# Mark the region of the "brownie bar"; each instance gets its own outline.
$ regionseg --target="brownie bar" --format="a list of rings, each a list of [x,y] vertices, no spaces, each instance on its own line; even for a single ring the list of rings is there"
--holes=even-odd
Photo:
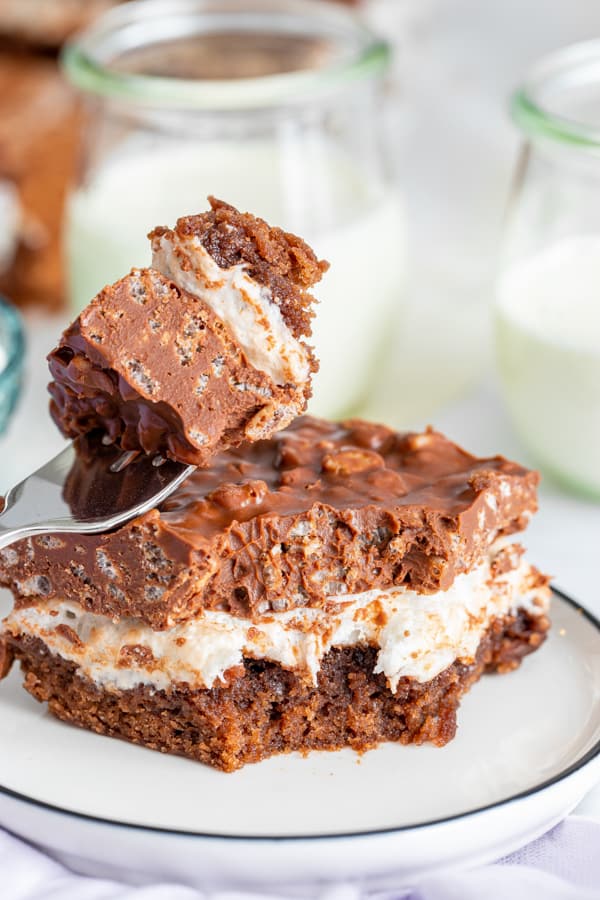
[[[75,665],[50,652],[40,639],[24,637],[9,640],[9,650],[20,662],[25,675],[24,686],[37,700],[48,703],[49,710],[59,718],[102,734],[119,737],[156,750],[181,755],[230,771],[280,752],[338,749],[347,745],[361,752],[387,740],[404,744],[430,742],[442,746],[455,736],[457,707],[463,695],[484,671],[507,672],[517,667],[523,657],[541,645],[549,624],[545,616],[533,616],[522,610],[515,615],[495,620],[482,639],[475,659],[470,665],[456,661],[429,682],[421,683],[409,678],[402,679],[395,693],[391,692],[383,675],[374,673],[376,650],[366,645],[332,649],[325,657],[315,685],[300,672],[287,670],[273,662],[245,659],[241,671],[231,673],[229,681],[207,690],[190,689],[186,684],[177,684],[165,691],[142,685],[130,690],[113,691],[77,674]]]
[[[203,608],[254,618],[291,608],[321,605],[332,595],[404,585],[422,593],[444,590],[483,557],[496,536],[521,531],[536,508],[537,474],[500,457],[478,459],[436,432],[397,434],[388,428],[356,420],[339,425],[306,416],[272,439],[219,454],[208,469],[198,470],[160,507],[107,535],[47,535],[20,542],[0,552],[0,582],[11,587],[20,606],[35,603],[42,598],[71,598],[90,611],[114,617],[136,616],[158,630],[190,618]],[[106,463],[81,458],[69,482],[69,497],[73,503],[84,503],[89,484],[95,484],[94,467]]]
[[[53,380],[50,386],[52,419],[68,438],[97,433],[122,449],[163,454],[184,463],[206,466],[216,451],[270,436],[303,412],[311,392],[311,375],[318,368],[311,350],[299,338],[310,333],[311,297],[306,290],[326,268],[301,240],[214,200],[212,213],[178,221],[177,232],[158,228],[151,237],[155,246],[155,269],[138,269],[102,291],[67,330],[48,359]]]

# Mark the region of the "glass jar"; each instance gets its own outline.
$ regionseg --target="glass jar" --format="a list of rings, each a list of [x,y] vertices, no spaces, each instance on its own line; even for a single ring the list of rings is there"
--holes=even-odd
[[[0,296],[0,435],[5,431],[21,393],[24,363],[25,347],[25,339],[20,316],[17,310],[6,300]]]
[[[314,291],[320,301],[314,327],[314,344],[321,363],[310,411],[337,417],[354,409],[366,389],[397,309],[403,281],[403,218],[384,140],[382,79],[389,62],[389,49],[346,8],[318,0],[143,0],[113,8],[66,48],[63,63],[72,82],[87,93],[88,120],[81,177],[68,202],[66,238],[72,307],[77,312],[107,283],[116,280],[134,266],[149,265],[148,230],[206,208],[209,193],[304,237],[332,267]]]
[[[513,116],[524,137],[510,205],[505,249],[495,302],[495,331],[497,359],[505,399],[516,430],[542,470],[574,490],[600,499],[600,41],[596,40],[563,49],[542,61],[514,97]]]

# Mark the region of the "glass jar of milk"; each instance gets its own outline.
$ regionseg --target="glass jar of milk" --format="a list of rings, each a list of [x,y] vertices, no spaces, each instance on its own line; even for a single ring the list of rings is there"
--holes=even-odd
[[[495,315],[497,359],[507,405],[519,435],[541,469],[575,491],[600,498],[600,40],[565,48],[542,61],[513,100],[513,116],[525,135],[510,209],[505,255],[497,289]]]
[[[173,224],[177,217],[205,210],[209,193],[303,236],[332,266],[315,291],[319,301],[313,339],[321,367],[315,386],[312,412],[338,417],[353,410],[366,391],[393,323],[402,289],[404,238],[401,208],[386,148],[383,79],[390,58],[389,49],[345,7],[315,0],[146,0],[116,7],[73,41],[64,54],[64,64],[71,81],[86,92],[89,116],[81,178],[68,203],[66,234],[71,303],[77,312],[106,284],[119,278],[133,266],[149,265],[148,231],[157,224]]]

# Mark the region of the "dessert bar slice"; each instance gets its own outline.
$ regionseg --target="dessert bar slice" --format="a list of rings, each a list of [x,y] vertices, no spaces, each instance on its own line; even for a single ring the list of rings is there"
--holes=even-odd
[[[3,551],[1,576],[16,592],[15,608],[2,625],[3,672],[18,658],[25,674],[25,688],[62,719],[162,751],[182,754],[228,771],[280,752],[353,747],[362,751],[382,741],[447,743],[455,733],[457,708],[463,694],[485,670],[508,671],[541,645],[548,627],[549,580],[526,561],[517,538],[536,506],[536,475],[501,458],[476,459],[436,432],[403,435],[359,420],[339,425],[306,417],[270,440],[220,454],[209,469],[198,470],[162,508],[109,535],[91,537],[56,535],[35,538]],[[82,458],[69,487],[74,502],[83,502],[96,455]]]
[[[153,232],[154,268],[135,270],[101,292],[64,333],[58,347],[48,356],[51,373],[51,414],[62,433],[71,438],[93,433],[123,449],[163,454],[187,464],[206,465],[218,450],[271,436],[305,409],[317,363],[303,338],[310,335],[313,297],[307,292],[327,267],[302,240],[213,198],[211,212],[178,220],[175,230],[157,229]]]
[[[122,737],[151,748],[184,755],[228,771],[281,752],[350,747],[363,751],[382,741],[447,743],[455,734],[457,710],[461,697],[485,670],[510,671],[543,642],[548,625],[548,580],[523,560],[519,547],[500,538],[468,573],[458,575],[449,589],[428,595],[405,587],[331,596],[323,607],[279,612],[253,620],[223,612],[201,611],[196,617],[165,631],[155,631],[139,619],[128,617],[117,619],[85,611],[75,599],[43,601],[16,609],[4,622],[4,672],[15,656],[22,664],[26,689],[60,718],[107,735]]]

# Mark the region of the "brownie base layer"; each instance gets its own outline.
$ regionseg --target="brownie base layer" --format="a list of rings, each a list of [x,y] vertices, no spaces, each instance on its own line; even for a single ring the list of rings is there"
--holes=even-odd
[[[234,207],[214,197],[208,197],[211,211],[179,218],[174,229],[160,227],[153,230],[149,235],[154,249],[161,237],[166,236],[171,240],[176,236],[195,238],[223,270],[243,263],[249,275],[259,283],[270,289],[287,325],[297,337],[310,335],[314,299],[307,290],[318,282],[330,266],[327,262],[318,260],[312,249],[298,236],[268,225],[265,221],[248,213],[241,213]]]
[[[147,686],[119,692],[100,687],[76,674],[76,665],[52,654],[38,638],[21,637],[11,640],[10,652],[21,662],[25,689],[60,719],[106,735],[122,738],[155,750],[185,756],[228,772],[276,754],[295,751],[332,750],[348,747],[364,752],[382,742],[447,744],[455,735],[457,710],[462,696],[485,671],[507,672],[517,667],[524,656],[541,646],[550,623],[545,616],[533,617],[522,611],[517,615],[494,621],[482,640],[474,663],[467,665],[457,661],[428,683],[401,679],[395,694],[390,691],[382,674],[374,674],[377,652],[374,647],[362,646],[332,649],[324,658],[316,686],[304,675],[268,661],[245,659],[242,671],[234,673],[229,683],[208,690],[176,685],[168,691],[157,691]]]

